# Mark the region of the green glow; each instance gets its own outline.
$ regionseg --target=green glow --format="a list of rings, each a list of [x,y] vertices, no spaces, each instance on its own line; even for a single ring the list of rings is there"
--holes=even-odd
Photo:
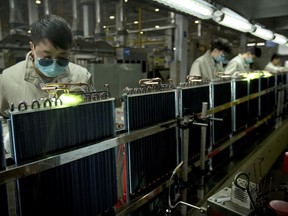
[[[263,75],[263,77],[271,77],[272,75],[273,74],[267,71],[262,71]]]
[[[248,73],[247,78],[248,79],[252,80],[253,79],[258,79],[259,78],[261,74],[259,73]]]
[[[69,94],[70,93],[66,93],[62,94],[59,98],[62,102],[65,107],[65,105],[69,105],[71,106],[76,105],[82,102],[83,100],[81,95]]]
[[[247,80],[260,79],[258,78],[262,77],[266,78],[272,76],[272,74],[270,72],[266,71],[256,71],[258,72],[242,73],[241,72],[242,77]]]
[[[243,73],[242,75],[245,79],[249,80],[258,79],[263,75],[262,72],[252,72],[248,73]]]

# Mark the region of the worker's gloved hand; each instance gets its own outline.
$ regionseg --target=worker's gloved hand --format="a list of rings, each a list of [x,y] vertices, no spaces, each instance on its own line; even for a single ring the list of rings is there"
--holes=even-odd
[[[233,73],[231,77],[234,78],[239,78],[240,77],[240,73],[241,72],[237,71]]]

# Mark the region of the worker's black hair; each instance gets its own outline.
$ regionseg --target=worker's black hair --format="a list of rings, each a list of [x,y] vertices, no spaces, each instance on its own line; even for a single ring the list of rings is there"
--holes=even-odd
[[[275,59],[281,59],[281,55],[277,54],[273,54],[271,58],[271,62]]]
[[[231,51],[232,46],[230,42],[228,40],[220,38],[212,40],[211,47],[211,51],[213,51],[213,49],[216,49],[225,51],[226,53],[230,53]]]
[[[253,55],[254,55],[259,58],[260,56],[261,58],[262,53],[261,49],[259,47],[253,46],[254,47],[249,47],[246,49],[246,53],[249,52]]]
[[[36,45],[40,42],[44,41],[46,39],[50,42],[52,43],[55,48],[67,49],[71,48],[73,42],[73,38],[71,30],[68,23],[67,24],[66,20],[59,16],[53,15],[46,15],[40,19],[32,24],[31,31],[31,41],[32,41],[34,45]]]

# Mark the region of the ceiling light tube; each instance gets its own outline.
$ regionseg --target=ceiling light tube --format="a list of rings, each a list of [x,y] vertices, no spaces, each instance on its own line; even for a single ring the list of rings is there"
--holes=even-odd
[[[203,0],[157,0],[153,0],[159,3],[163,4],[169,7],[196,17],[203,19],[208,19],[212,18],[212,15],[214,11],[214,6]]]
[[[248,32],[252,30],[253,29],[253,25],[246,19],[233,11],[227,8],[223,8],[220,10],[218,10],[213,13],[213,20],[224,26],[228,27],[244,32]]]
[[[275,43],[282,45],[286,44],[287,42],[287,38],[285,36],[275,33],[274,36],[275,36],[272,41]]]
[[[265,43],[264,42],[260,42],[255,45],[257,46],[259,47],[260,46],[265,46]]]
[[[263,28],[259,25],[255,24],[257,25],[254,25],[254,29],[256,29],[252,32],[250,33],[255,36],[256,36],[265,40],[271,40],[275,37],[274,36],[273,32],[267,29]]]

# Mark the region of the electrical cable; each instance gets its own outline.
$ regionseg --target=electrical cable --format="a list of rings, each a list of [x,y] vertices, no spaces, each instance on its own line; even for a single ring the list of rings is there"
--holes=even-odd
[[[168,190],[168,202],[169,206],[167,210],[166,208],[166,212],[167,214],[165,215],[171,215],[171,209],[177,208],[176,207],[180,204],[185,205],[198,210],[202,213],[206,213],[207,211],[207,209],[190,204],[183,201],[179,201],[173,206],[171,202],[171,194],[170,196],[171,190],[171,185],[170,183]],[[181,163],[177,165],[177,166],[173,171],[169,180],[170,181],[172,181],[172,179],[176,173],[179,168],[183,165],[183,161],[181,161]]]
[[[183,161],[181,161],[176,167],[173,171],[170,177],[169,182],[173,181],[172,180],[172,179],[176,173],[179,168],[183,165]],[[169,185],[168,192],[168,199],[169,211],[171,206],[172,206],[171,201],[171,197],[170,192],[171,194],[170,190],[171,192],[171,185]]]
[[[253,199],[252,198],[250,191],[250,180],[249,176],[246,172],[242,172],[242,171],[238,173],[237,173],[234,178],[234,183],[236,187],[240,188],[240,189],[245,191],[246,189],[249,198],[251,202],[252,206],[255,211],[255,215],[257,215],[257,209]],[[239,176],[244,176],[246,179],[246,185],[247,186],[243,187],[242,186],[238,184],[238,179],[241,177]]]

